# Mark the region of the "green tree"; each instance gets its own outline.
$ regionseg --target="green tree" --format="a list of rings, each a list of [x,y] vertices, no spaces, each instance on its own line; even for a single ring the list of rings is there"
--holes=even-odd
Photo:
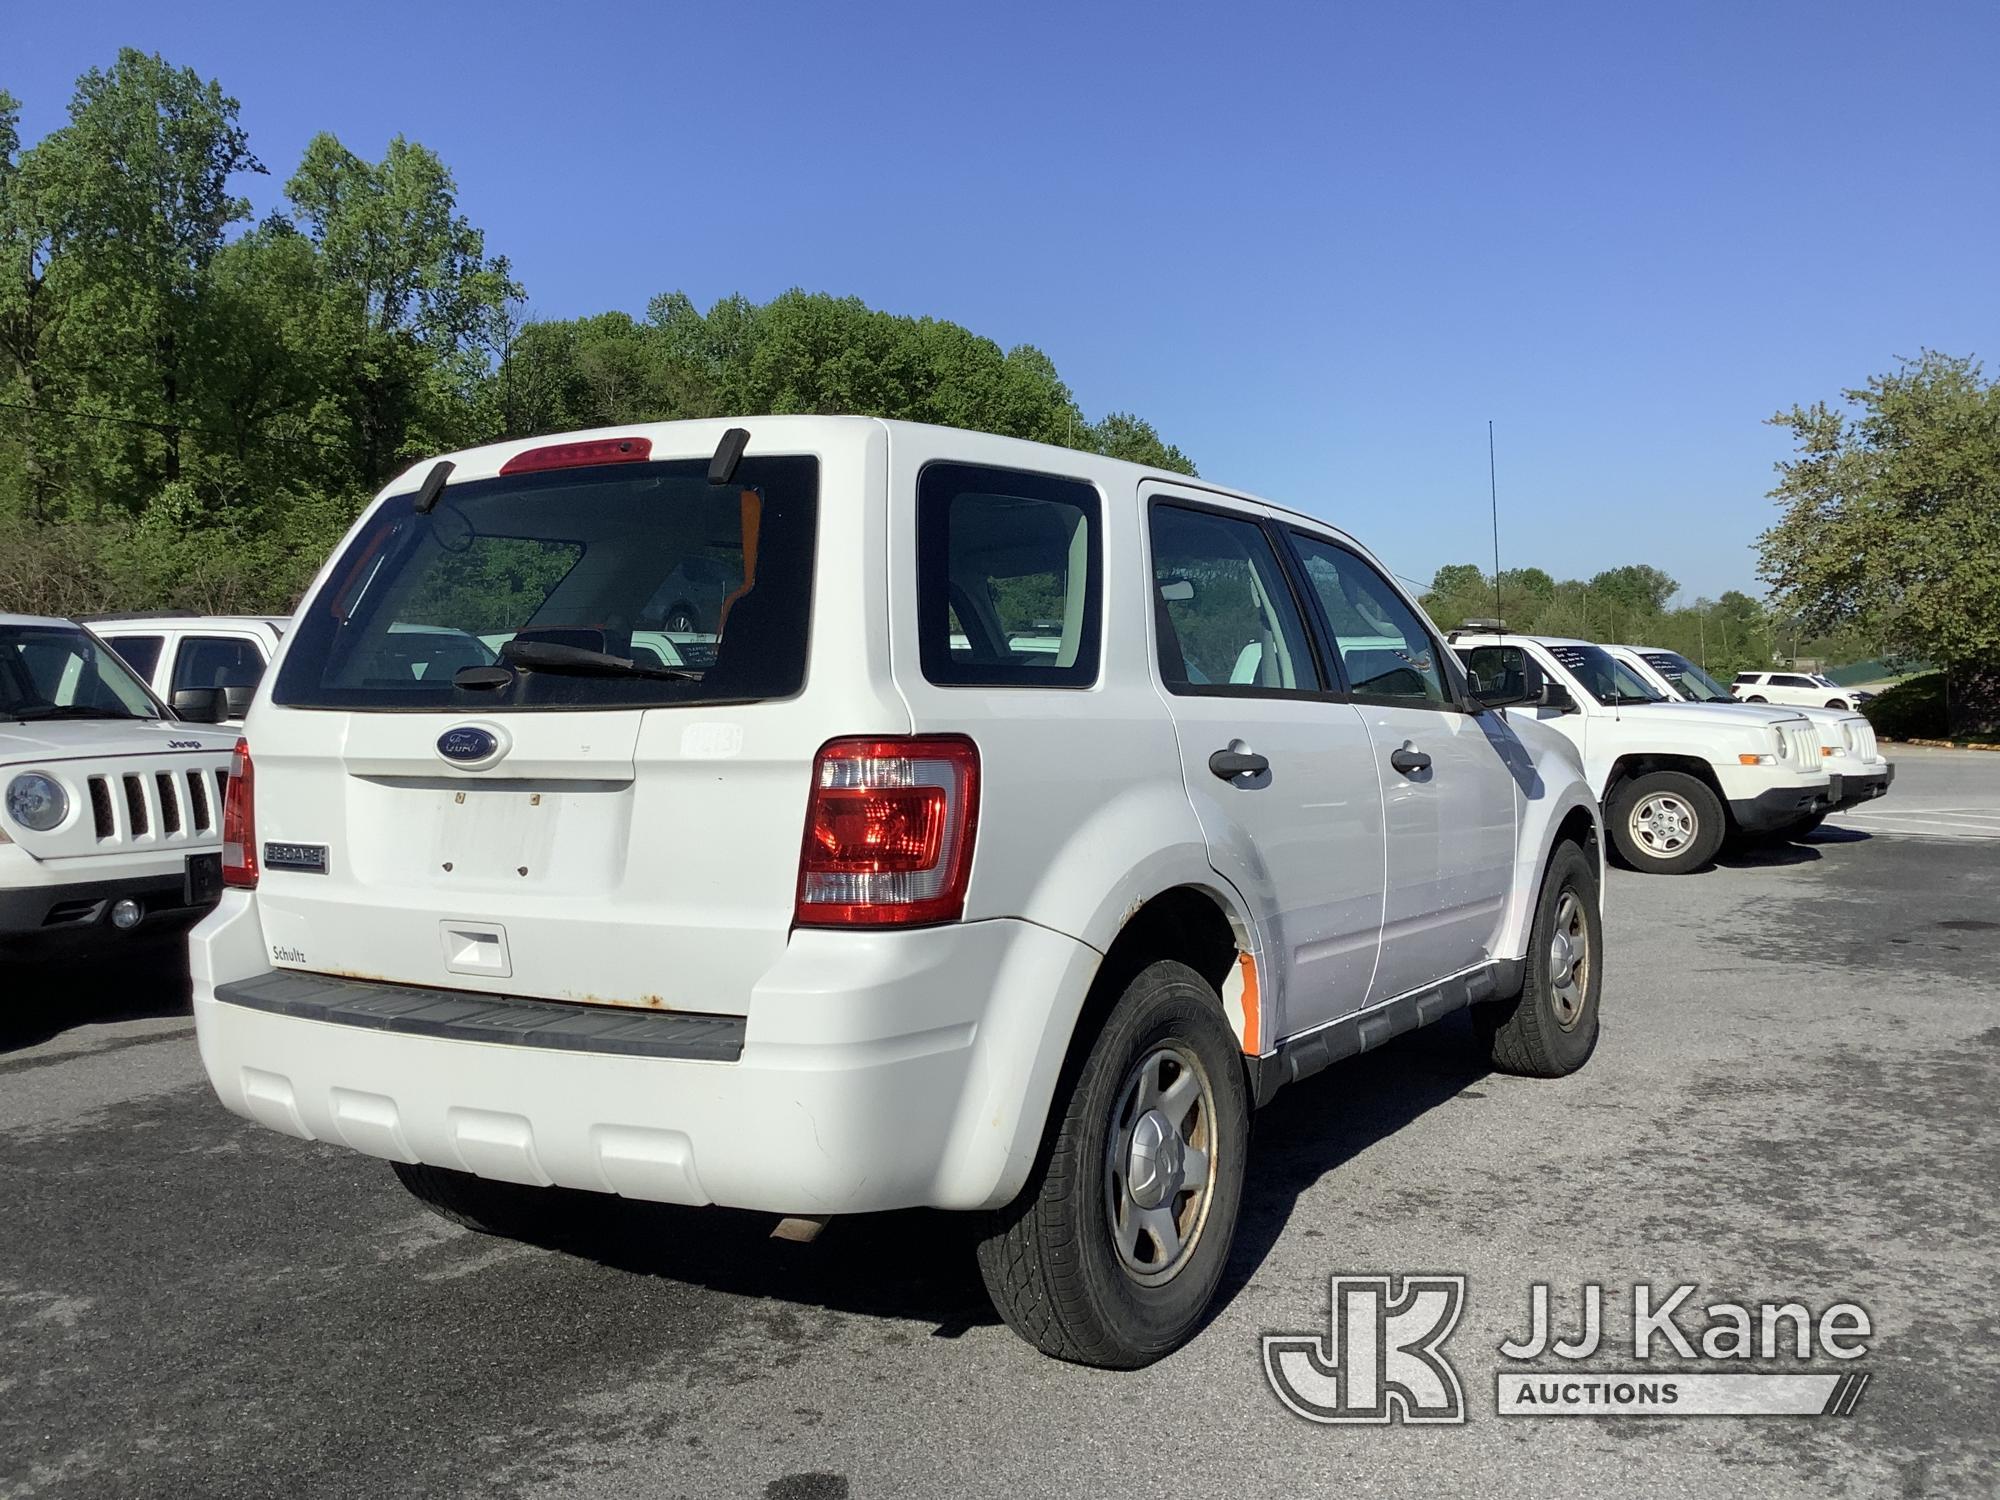
[[[1943,664],[1949,675],[1954,728],[1966,732],[1991,732],[2000,725],[2000,555],[2000,382],[1988,381],[1976,361],[1929,352],[1844,394],[1845,409],[1823,402],[1793,408],[1770,419],[1793,435],[1797,456],[1778,465],[1779,483],[1771,494],[1784,510],[1780,522],[1760,538],[1762,574],[1807,632],[1858,629],[1888,651]]]

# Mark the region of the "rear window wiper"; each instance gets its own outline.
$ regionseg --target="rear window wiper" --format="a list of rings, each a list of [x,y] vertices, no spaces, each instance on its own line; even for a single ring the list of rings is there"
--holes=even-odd
[[[579,675],[625,676],[654,679],[699,682],[703,676],[702,672],[641,663],[633,659],[584,648],[548,642],[509,641],[501,648],[500,659],[505,664],[533,671]]]

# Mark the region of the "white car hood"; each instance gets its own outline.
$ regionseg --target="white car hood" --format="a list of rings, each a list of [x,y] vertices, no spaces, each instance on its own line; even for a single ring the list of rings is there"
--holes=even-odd
[[[107,719],[59,719],[22,723],[0,718],[0,766],[55,763],[68,760],[181,751],[232,751],[238,731],[182,721],[146,721]]]
[[[1788,720],[1798,720],[1806,717],[1801,711],[1778,705],[1734,705],[1668,701],[1641,705],[1622,705],[1616,711],[1621,715],[1629,714],[1635,722],[1664,721],[1714,727],[1718,721],[1733,721],[1747,727],[1761,727]]]

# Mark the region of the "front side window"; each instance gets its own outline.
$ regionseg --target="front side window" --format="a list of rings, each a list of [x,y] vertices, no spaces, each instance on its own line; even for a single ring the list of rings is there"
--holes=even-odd
[[[1159,664],[1163,680],[1173,692],[1261,694],[1322,691],[1323,684],[1311,653],[1310,640],[1267,533],[1255,520],[1155,501],[1150,514]]]
[[[1304,573],[1315,596],[1355,697],[1394,704],[1439,708],[1454,706],[1437,646],[1417,616],[1379,572],[1355,553],[1312,535],[1298,532],[1291,533]]]
[[[919,652],[924,677],[939,685],[1080,688],[1095,683],[1098,672],[1100,625],[1101,522],[1098,491],[1089,483],[1064,477],[953,463],[932,463],[922,470],[917,489]]]
[[[255,688],[262,674],[265,660],[253,641],[239,637],[188,636],[182,639],[177,648],[171,687],[173,691],[195,688]]]
[[[122,658],[83,631],[72,626],[0,625],[0,719],[22,722],[55,719],[154,719],[162,716],[160,706]]]
[[[378,507],[298,618],[272,699],[292,707],[477,712],[570,708],[657,707],[789,696],[804,683],[820,468],[812,457],[745,457],[728,485],[708,484],[705,460],[614,464],[449,484],[430,513],[417,512],[414,495],[395,496]]]

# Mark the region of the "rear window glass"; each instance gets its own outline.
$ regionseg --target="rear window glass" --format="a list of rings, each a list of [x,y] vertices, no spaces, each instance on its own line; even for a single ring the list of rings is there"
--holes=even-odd
[[[273,690],[274,702],[299,707],[476,711],[663,706],[786,697],[800,690],[806,666],[819,465],[809,457],[744,458],[729,485],[709,485],[706,460],[604,466],[449,485],[430,514],[418,514],[413,494],[386,501],[354,539],[293,626],[294,638]]]
[[[1069,688],[1090,686],[1097,678],[1100,626],[1101,525],[1098,492],[1089,483],[1057,476],[937,462],[921,471],[917,500],[919,651],[924,676],[937,684]]]

